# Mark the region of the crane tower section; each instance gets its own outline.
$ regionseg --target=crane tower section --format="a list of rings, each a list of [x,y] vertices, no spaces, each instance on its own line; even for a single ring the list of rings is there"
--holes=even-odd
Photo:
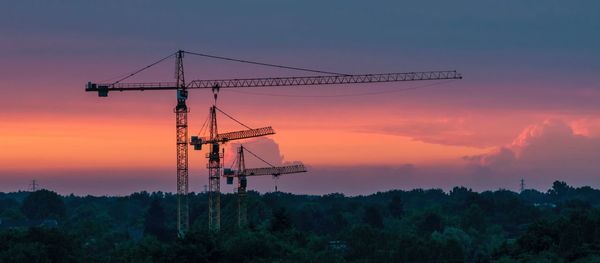
[[[176,143],[177,155],[176,159],[177,165],[177,228],[179,237],[183,237],[189,228],[189,215],[188,192],[189,188],[188,183],[188,168],[189,164],[188,157],[188,110],[186,102],[187,98],[187,91],[184,74],[183,61],[183,51],[178,51],[176,57],[176,66],[175,75],[177,82],[177,104],[174,110],[176,117]]]
[[[209,154],[208,153],[209,187],[208,197],[209,199],[209,207],[208,211],[209,215],[209,230],[217,232],[220,230],[220,184],[221,164],[221,160],[224,154],[220,152],[220,148],[219,141],[217,141],[218,136],[218,131],[216,113],[216,105],[210,108],[210,120],[211,124],[210,129],[210,140],[212,141]]]

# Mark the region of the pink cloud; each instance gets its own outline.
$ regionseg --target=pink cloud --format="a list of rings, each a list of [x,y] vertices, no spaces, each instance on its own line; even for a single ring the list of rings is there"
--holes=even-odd
[[[511,144],[496,149],[486,154],[475,156],[463,157],[472,168],[474,173],[483,173],[510,179],[515,179],[519,177],[529,178],[536,182],[547,182],[553,180],[565,180],[571,182],[586,184],[591,184],[596,181],[600,170],[600,138],[577,134],[570,125],[563,121],[557,120],[547,120],[542,123],[531,125],[523,130]]]

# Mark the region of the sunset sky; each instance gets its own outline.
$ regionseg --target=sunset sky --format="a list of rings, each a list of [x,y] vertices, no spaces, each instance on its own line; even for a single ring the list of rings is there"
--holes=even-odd
[[[196,1],[59,1],[3,1],[0,5],[0,191],[25,190],[33,178],[42,186],[66,194],[126,194],[136,191],[175,191],[175,95],[174,91],[111,93],[107,99],[84,91],[85,82],[112,79],[147,65],[179,49],[257,61],[346,73],[363,73],[456,70],[464,75],[464,80],[319,87],[265,88],[223,90],[219,95],[219,107],[252,127],[273,126],[277,135],[242,143],[274,163],[302,161],[309,167],[309,173],[280,178],[277,183],[280,190],[297,193],[320,194],[338,192],[354,195],[394,189],[471,187],[476,190],[518,189],[519,179],[524,178],[528,187],[546,190],[554,180],[564,180],[573,185],[600,186],[600,3],[596,1],[434,1],[403,3],[395,1],[239,1],[213,3]],[[224,78],[302,76],[306,73],[221,61],[186,55],[186,80]],[[190,91],[190,133],[197,133],[207,116],[212,98],[210,91]],[[190,191],[202,191],[207,179],[205,152],[190,151]],[[173,81],[174,59],[170,59],[130,80],[140,82]],[[272,178],[250,178],[249,189],[272,192],[275,183]],[[221,116],[220,131],[238,130],[243,128]],[[230,164],[235,144],[229,144],[226,165]],[[232,192],[231,186],[223,186],[223,192]],[[414,87],[422,88],[399,92],[393,91]]]

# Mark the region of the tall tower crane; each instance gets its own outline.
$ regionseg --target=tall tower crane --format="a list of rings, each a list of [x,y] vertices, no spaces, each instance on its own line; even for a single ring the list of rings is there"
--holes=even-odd
[[[208,209],[209,219],[209,229],[216,232],[220,230],[220,182],[221,170],[223,162],[224,152],[220,152],[220,145],[233,140],[238,140],[251,138],[275,134],[274,130],[270,126],[256,129],[249,128],[245,130],[224,133],[218,134],[217,117],[217,111],[223,112],[214,105],[210,108],[209,121],[210,121],[209,136],[207,137],[192,136],[190,142],[195,150],[201,150],[203,145],[210,145],[209,153],[207,153],[208,162],[207,167],[209,171],[209,187],[208,191],[209,203]]]
[[[227,184],[232,184],[235,176],[238,180],[237,188],[238,202],[238,226],[241,230],[247,226],[247,205],[246,200],[247,190],[246,192],[247,184],[247,176],[255,176],[270,175],[277,179],[281,175],[287,174],[302,173],[307,171],[303,163],[285,166],[274,166],[261,158],[246,148],[242,145],[240,145],[236,159],[234,164],[237,164],[237,170],[234,170],[225,168],[223,176],[227,178]],[[252,155],[269,165],[269,167],[255,168],[246,168],[245,163],[245,159],[244,152],[247,151]]]
[[[109,92],[120,91],[173,90],[177,92],[177,103],[174,111],[176,115],[177,177],[178,212],[177,219],[178,236],[182,237],[189,228],[188,189],[188,130],[187,115],[189,111],[186,103],[189,89],[208,89],[217,90],[221,88],[277,87],[296,86],[315,86],[319,85],[375,83],[409,81],[441,80],[462,79],[461,74],[454,71],[435,71],[419,72],[351,75],[270,64],[210,55],[180,50],[174,53],[132,73],[112,83],[87,83],[85,90],[89,92],[97,92],[100,97],[107,97]],[[320,75],[304,77],[251,78],[239,79],[195,80],[186,83],[184,76],[184,66],[183,62],[184,54],[192,55],[245,63],[318,73],[328,75]],[[176,62],[175,82],[123,83],[123,81],[173,56],[177,57]]]

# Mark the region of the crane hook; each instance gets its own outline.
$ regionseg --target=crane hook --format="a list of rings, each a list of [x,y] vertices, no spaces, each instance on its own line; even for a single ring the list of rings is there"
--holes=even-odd
[[[279,175],[275,174],[273,174],[273,179],[275,183],[275,190],[276,194],[278,192],[278,188],[277,184],[279,177]]]
[[[215,103],[214,103],[216,106],[216,103],[218,95],[220,88],[219,84],[215,84],[212,88],[212,90],[214,98]]]

